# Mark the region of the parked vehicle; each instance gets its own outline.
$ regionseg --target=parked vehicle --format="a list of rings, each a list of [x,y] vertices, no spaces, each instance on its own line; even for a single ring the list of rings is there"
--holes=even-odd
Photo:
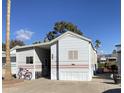
[[[121,82],[120,75],[118,73],[118,69],[117,65],[113,65],[111,66],[112,72],[113,76],[112,74],[114,82],[115,84],[119,84]]]
[[[115,84],[119,84],[121,82],[120,77],[117,73],[114,73],[113,75],[113,79]]]

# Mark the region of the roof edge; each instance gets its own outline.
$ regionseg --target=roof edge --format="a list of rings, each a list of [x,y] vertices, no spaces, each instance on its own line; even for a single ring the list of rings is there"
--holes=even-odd
[[[62,37],[66,35],[66,34],[70,34],[74,35],[78,37],[91,43],[93,49],[96,51],[94,47],[93,46],[91,39],[88,38],[81,35],[75,33],[71,31],[68,31],[62,34],[56,38],[48,42],[45,42],[37,44],[33,44],[29,45],[21,46],[16,47],[16,49],[24,48],[33,47],[44,45],[52,44],[53,43],[60,39]]]

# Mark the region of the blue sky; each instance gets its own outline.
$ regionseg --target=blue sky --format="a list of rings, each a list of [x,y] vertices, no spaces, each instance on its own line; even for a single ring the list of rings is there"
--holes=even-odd
[[[102,42],[100,50],[104,52],[105,53],[111,53],[112,51],[115,47],[115,45],[120,43],[121,41],[121,5],[120,7],[121,1],[119,0],[11,0],[11,34],[10,38],[13,39],[19,39],[23,40],[26,44],[31,44],[36,41],[43,40],[44,36],[45,38],[46,33],[53,30],[54,23],[58,21],[64,21],[71,22],[76,25],[77,25],[79,29],[83,32],[85,36],[91,38],[93,42],[94,43],[96,39],[98,39]],[[5,30],[6,22],[6,0],[2,0],[2,19],[3,17],[2,24],[2,28],[3,26],[2,33],[2,41],[5,42],[5,34],[6,28]]]

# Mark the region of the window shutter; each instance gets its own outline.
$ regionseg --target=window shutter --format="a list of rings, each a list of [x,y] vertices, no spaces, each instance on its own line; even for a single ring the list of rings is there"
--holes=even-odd
[[[78,51],[74,51],[74,59],[78,59]]]
[[[68,56],[70,57],[68,58],[72,60],[73,58],[73,51],[69,51]]]

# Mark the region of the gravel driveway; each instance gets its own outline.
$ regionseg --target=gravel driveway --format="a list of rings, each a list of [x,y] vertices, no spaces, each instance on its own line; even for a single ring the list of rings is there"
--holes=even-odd
[[[21,83],[17,84],[7,88],[3,87],[3,93],[120,93],[120,85],[117,85],[113,84],[113,80],[105,79],[94,78],[92,81],[70,81],[50,80],[42,78],[38,79],[29,81],[25,81]]]

